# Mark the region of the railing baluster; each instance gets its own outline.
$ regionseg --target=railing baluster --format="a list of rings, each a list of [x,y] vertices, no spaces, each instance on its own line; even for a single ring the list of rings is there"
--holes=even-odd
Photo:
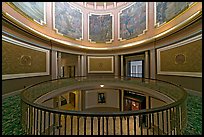
[[[147,114],[149,115],[149,127],[151,130],[152,126],[152,122],[151,118],[152,120],[151,113]]]
[[[163,136],[165,132],[163,131],[165,130],[164,127],[164,112],[162,110],[162,122],[163,132]]]
[[[66,131],[67,119],[67,115],[64,115],[64,120],[65,118],[64,125],[64,135],[66,135]]]
[[[79,122],[80,116],[77,116],[77,135],[79,135],[79,130],[80,130],[79,126]]]
[[[44,132],[43,132],[45,135],[46,131],[45,133],[46,127],[46,111],[44,111],[44,125],[43,129],[44,127]]]
[[[132,116],[134,117],[134,135],[138,134],[135,132],[137,132],[136,129],[136,123],[137,125],[136,121],[137,123],[136,116]]]
[[[36,135],[38,135],[38,120],[39,122],[38,117],[38,109],[37,109],[36,122],[36,127],[37,125],[36,130]]]
[[[50,135],[50,115],[51,115],[49,111],[48,113],[48,135]]]
[[[166,111],[166,117],[167,129],[167,136],[169,132],[168,133],[169,129],[167,128],[169,128],[168,124],[169,126],[168,119],[168,108]]]
[[[113,130],[115,136],[115,121],[116,117],[114,115],[113,118]]]
[[[53,113],[53,135],[55,135],[55,113]]]
[[[100,121],[101,117],[99,115],[98,120],[98,135],[100,135]]]
[[[35,134],[36,129],[35,126],[36,121],[35,116],[35,107],[34,109],[34,136]]]
[[[28,131],[27,133],[29,136],[30,132],[30,125],[31,127],[30,119],[30,115],[31,111],[30,113],[31,109],[30,111],[30,105],[28,105],[28,113],[29,111],[28,118],[28,124],[29,122],[28,127]],[[23,112],[22,111],[22,113],[23,113]]]
[[[181,134],[180,127],[180,117],[179,106],[177,106],[176,109],[176,116],[177,120],[176,118],[177,124],[177,134],[180,135]]]
[[[129,136],[129,116],[127,116],[127,133]]]
[[[72,115],[70,116],[71,120],[71,135],[73,135],[73,116]]]
[[[104,135],[104,117],[102,117],[102,135]]]
[[[58,114],[59,118],[58,116],[58,124],[59,122],[58,126],[59,130],[59,135],[60,135],[61,123],[61,114]]]
[[[172,111],[173,115],[172,113],[173,119],[172,117],[173,123],[173,133],[175,136],[175,121],[176,123],[175,118],[175,111],[173,106],[173,113]]]
[[[143,127],[142,124],[143,126],[142,122],[142,118],[143,114],[142,117],[140,114],[139,117],[139,121],[141,130],[139,131],[141,131],[141,135],[143,135]]]
[[[91,115],[91,135],[93,135],[93,117]]]
[[[157,119],[158,131],[158,135],[160,135],[160,133],[159,126],[160,128],[159,123],[159,112],[157,112]]]
[[[108,135],[108,123],[109,117],[106,117],[106,135]]]
[[[123,134],[122,129],[122,116],[120,116],[120,124],[121,136]]]
[[[172,120],[171,109],[170,110],[170,122],[169,120],[170,124],[170,135],[172,135],[172,124],[171,126]]]
[[[33,134],[33,107],[29,106],[30,108],[30,134]]]
[[[154,113],[152,113],[152,122],[153,134],[154,136]]]
[[[84,116],[84,135],[86,135],[86,116]]]
[[[42,128],[42,110],[40,110],[40,134],[41,136]]]
[[[149,126],[148,120],[149,122],[148,117],[149,119],[149,114],[146,114],[146,123],[147,121],[146,125],[147,131],[147,135],[149,135],[149,127],[148,124]]]

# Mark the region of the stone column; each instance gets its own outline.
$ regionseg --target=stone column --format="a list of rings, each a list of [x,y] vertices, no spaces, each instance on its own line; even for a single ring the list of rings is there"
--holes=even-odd
[[[117,55],[115,55],[115,67],[114,65],[115,71],[115,77],[117,78],[119,75],[119,56]]]
[[[86,72],[86,55],[82,55],[81,58],[81,76],[86,76],[87,75]]]
[[[57,66],[58,68],[57,61],[57,51],[53,51],[52,49],[51,54],[51,68],[52,66],[51,70],[52,72],[51,73],[52,77],[52,81],[53,79],[57,79],[58,73],[57,75],[58,70]]]
[[[120,90],[121,94],[121,111],[124,111],[124,90]]]
[[[145,63],[144,69],[145,67],[145,72],[144,70],[145,76],[144,74],[145,78],[149,78],[149,56],[148,51],[145,51],[145,61],[144,65]]]
[[[123,64],[124,60],[123,59],[123,55],[121,55],[121,77],[125,76],[124,75],[124,69]]]
[[[62,53],[58,52],[58,58],[57,56],[58,63],[57,61],[58,67],[57,66],[58,69],[58,76],[56,77],[60,78],[61,76],[61,54]]]
[[[77,72],[77,76],[81,76],[81,55],[78,55],[78,63]]]
[[[151,49],[150,52],[150,78],[155,79],[156,77],[156,60],[155,49]]]

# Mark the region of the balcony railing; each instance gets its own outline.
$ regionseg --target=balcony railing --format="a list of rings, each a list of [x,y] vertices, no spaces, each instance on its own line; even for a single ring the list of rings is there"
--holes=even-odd
[[[187,94],[185,90],[181,87],[172,83],[159,80],[142,78],[114,77],[101,77],[82,77],[66,78],[47,81],[36,84],[26,88],[25,90],[21,92],[22,125],[27,134],[40,135],[40,134],[45,135],[93,135],[158,135],[177,135],[182,134],[187,122],[186,102]],[[117,87],[123,89],[129,89],[136,90],[140,89],[140,91],[150,96],[155,96],[165,98],[170,98],[172,101],[160,107],[156,107],[148,109],[144,109],[135,111],[107,112],[91,112],[67,110],[61,110],[48,107],[36,102],[38,98],[49,94],[52,95],[60,95],[68,89],[81,89],[90,87],[101,83],[111,87]],[[144,124],[143,118],[146,119]]]

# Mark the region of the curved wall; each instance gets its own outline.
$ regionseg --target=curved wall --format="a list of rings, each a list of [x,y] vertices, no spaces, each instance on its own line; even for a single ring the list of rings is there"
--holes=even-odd
[[[75,54],[74,64],[78,67],[76,71],[78,75],[105,75],[103,74],[88,74],[88,56],[98,56],[100,57],[113,56],[114,60],[114,69],[113,73],[107,75],[114,75],[125,76],[125,60],[122,56],[132,56],[132,54],[144,54],[145,51],[148,59],[149,59],[148,66],[149,64],[147,77],[160,79],[172,82],[177,82],[178,84],[190,89],[202,91],[202,77],[187,76],[179,75],[158,74],[158,70],[157,66],[158,62],[157,57],[157,49],[172,45],[199,35],[202,35],[202,5],[201,1],[193,5],[188,10],[169,22],[158,27],[154,27],[154,3],[150,2],[148,4],[148,30],[142,35],[128,40],[120,41],[118,38],[118,21],[114,22],[114,41],[111,43],[91,43],[88,39],[88,27],[84,27],[83,36],[83,41],[76,40],[56,34],[56,32],[53,28],[52,17],[53,19],[52,10],[52,3],[48,2],[46,4],[46,24],[41,25],[29,19],[22,14],[15,10],[7,3],[3,2],[2,5],[2,35],[40,48],[45,49],[50,51],[50,71],[49,75],[21,78],[2,80],[3,86],[3,94],[11,92],[15,90],[21,89],[25,86],[38,82],[52,79],[53,77],[57,77],[58,70],[56,62],[57,60],[57,54],[60,52],[72,54]],[[100,14],[101,10],[86,9],[76,3],[70,3],[80,9],[82,10],[84,22],[84,26],[88,26],[87,22],[89,13],[93,13]],[[118,12],[129,4],[127,3],[126,5],[122,5],[118,8],[112,9],[108,9],[107,12],[113,14],[115,20],[118,20]],[[201,12],[192,18],[188,18],[199,11]],[[38,32],[47,35],[42,37]],[[65,42],[58,41],[60,40],[65,41]],[[52,39],[48,38],[52,36]],[[116,48],[120,46],[122,48]],[[103,49],[98,50],[99,48]]]

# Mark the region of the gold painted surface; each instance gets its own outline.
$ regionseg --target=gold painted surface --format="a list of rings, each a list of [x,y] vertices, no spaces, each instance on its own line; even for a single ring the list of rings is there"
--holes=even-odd
[[[8,42],[2,41],[2,75],[11,74],[16,74],[29,73],[46,72],[46,53],[44,52],[38,51],[20,46],[13,44],[12,44]]]
[[[202,40],[198,40],[198,41],[181,46],[163,51],[160,52],[160,59],[161,71],[165,71],[180,72],[202,72]],[[178,55],[182,55],[182,58],[181,57],[179,61]],[[182,61],[180,60],[182,59]]]
[[[113,61],[112,63],[112,58],[89,58],[89,63],[90,67],[89,65],[89,71],[100,71],[98,72],[103,71],[112,71],[113,67],[112,69],[112,65]]]

